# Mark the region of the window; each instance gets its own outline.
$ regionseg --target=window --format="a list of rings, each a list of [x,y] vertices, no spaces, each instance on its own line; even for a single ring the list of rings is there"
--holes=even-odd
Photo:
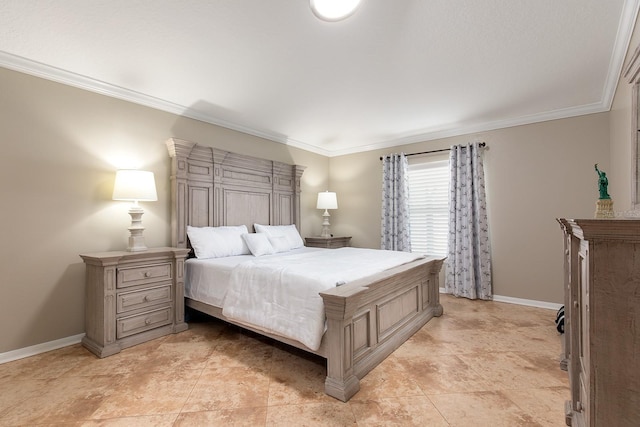
[[[448,221],[449,209],[448,205],[450,173],[448,159],[409,165],[410,219],[412,252],[441,256],[447,256],[448,244]]]

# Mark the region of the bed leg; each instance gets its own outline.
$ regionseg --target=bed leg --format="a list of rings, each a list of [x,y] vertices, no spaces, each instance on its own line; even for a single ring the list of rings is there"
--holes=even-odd
[[[360,387],[358,378],[354,375],[349,377],[342,381],[327,377],[325,381],[325,393],[341,401],[346,402],[359,391]]]

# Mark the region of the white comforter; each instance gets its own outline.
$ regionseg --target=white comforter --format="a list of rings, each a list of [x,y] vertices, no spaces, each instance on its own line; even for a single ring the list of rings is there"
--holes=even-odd
[[[223,314],[229,318],[300,342],[312,350],[319,348],[325,327],[325,316],[322,298],[318,293],[331,288],[424,257],[419,254],[391,251],[351,248],[336,249],[274,257],[266,257],[242,263],[235,267],[231,275],[231,283],[223,302]]]

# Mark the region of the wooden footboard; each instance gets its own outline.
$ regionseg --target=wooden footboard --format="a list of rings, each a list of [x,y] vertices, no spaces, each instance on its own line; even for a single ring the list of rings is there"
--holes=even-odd
[[[343,401],[349,400],[359,389],[359,380],[382,361],[433,317],[442,315],[443,309],[439,302],[439,273],[444,259],[427,258],[388,270],[366,280],[358,280],[322,293],[327,319],[327,331],[325,335],[327,366],[327,375],[325,383],[325,393]]]

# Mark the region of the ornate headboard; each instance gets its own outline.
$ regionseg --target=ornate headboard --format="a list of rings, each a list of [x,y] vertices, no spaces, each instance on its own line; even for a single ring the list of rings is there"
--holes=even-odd
[[[254,223],[277,225],[295,224],[300,230],[300,180],[305,167],[252,157],[200,145],[196,143],[173,138],[166,141],[172,164],[171,169],[171,221],[172,247],[188,247],[186,225],[199,226],[245,225],[252,232]]]

